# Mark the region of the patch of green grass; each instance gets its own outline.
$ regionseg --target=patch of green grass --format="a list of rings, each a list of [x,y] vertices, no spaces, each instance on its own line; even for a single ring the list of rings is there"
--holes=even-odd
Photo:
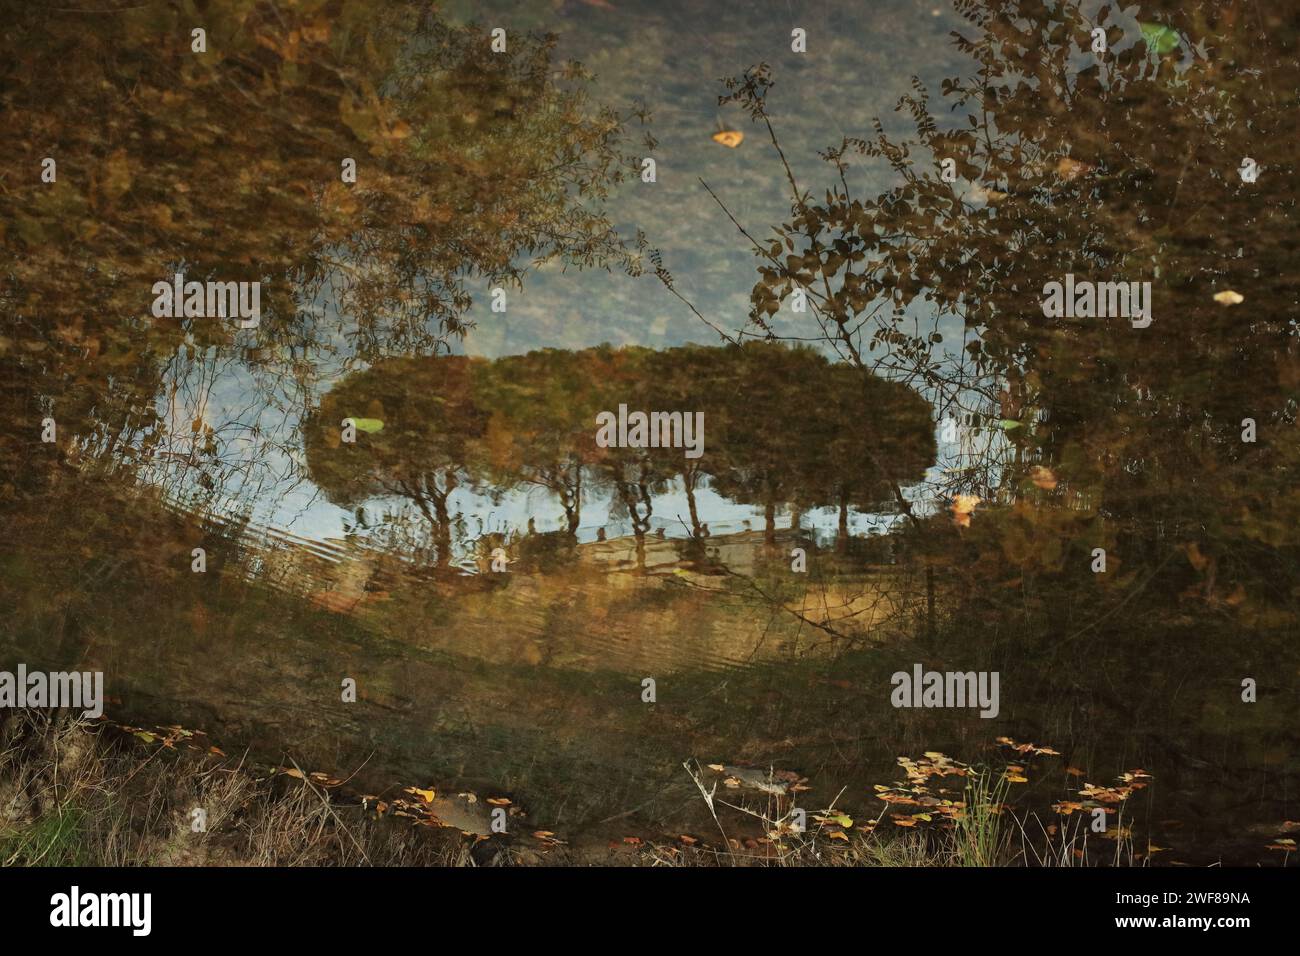
[[[27,825],[0,833],[0,866],[77,866],[88,864],[83,851],[82,832],[85,815],[80,809],[70,806],[61,806]]]
[[[1010,785],[1005,773],[996,777],[988,769],[981,769],[969,778],[965,793],[966,811],[955,819],[953,858],[960,866],[989,867],[1002,865],[1009,842],[1009,834],[1004,825],[1005,801]]]

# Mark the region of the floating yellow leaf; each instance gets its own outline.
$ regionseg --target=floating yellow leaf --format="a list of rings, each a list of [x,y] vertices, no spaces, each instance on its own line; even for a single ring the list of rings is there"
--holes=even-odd
[[[1244,296],[1232,290],[1225,290],[1215,294],[1213,298],[1217,302],[1224,305],[1234,305],[1239,304],[1244,301]]]
[[[1058,162],[1056,170],[1058,176],[1066,180],[1071,181],[1088,172],[1092,171],[1095,167],[1068,157],[1062,157]]]
[[[735,130],[722,130],[712,135],[713,140],[729,148],[736,148],[743,142],[744,136],[743,132]]]
[[[970,517],[975,508],[982,500],[979,496],[959,494],[954,498],[951,508],[956,526],[964,528],[970,526],[971,519]]]
[[[1050,469],[1040,465],[1036,465],[1030,471],[1030,478],[1034,485],[1045,490],[1054,490],[1058,484],[1058,480],[1054,473]]]

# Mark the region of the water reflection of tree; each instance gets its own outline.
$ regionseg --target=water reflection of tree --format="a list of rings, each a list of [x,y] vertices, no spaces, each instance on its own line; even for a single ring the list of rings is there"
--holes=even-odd
[[[1161,18],[1183,37],[1177,50],[1160,56],[1104,8],[1091,19],[1077,3],[994,2],[958,4],[971,26],[954,41],[974,62],[970,75],[944,81],[942,110],[918,80],[899,106],[914,119],[915,135],[899,141],[877,130],[826,151],[831,184],[824,200],[789,177],[793,209],[772,240],[750,240],[761,260],[751,321],[760,332],[798,289],[806,292],[817,331],[855,367],[882,369],[923,389],[941,410],[964,408],[1002,422],[1008,455],[935,491],[979,493],[1015,508],[976,525],[962,542],[950,526],[940,534],[956,579],[970,582],[972,599],[997,604],[987,579],[1013,582],[1016,610],[1054,607],[1053,580],[1070,589],[1122,588],[1103,613],[1112,614],[1141,592],[1175,598],[1187,589],[1218,613],[1257,614],[1260,601],[1286,603],[1296,567],[1296,499],[1276,493],[1293,483],[1298,372],[1294,276],[1289,250],[1295,206],[1293,139],[1296,13],[1272,10],[1262,21],[1237,4],[1168,4]],[[1041,287],[1068,274],[1100,281],[1153,281],[1155,320],[1149,329],[1132,329],[1128,319],[1049,319],[1040,310]],[[725,97],[746,107],[785,161],[767,108],[772,76],[762,66],[731,82]],[[853,164],[863,158],[887,161],[900,184],[874,197],[855,194]],[[969,334],[958,355],[945,355],[933,328],[946,316],[959,317]],[[1269,171],[1255,185],[1243,183],[1235,170],[1246,155]],[[1246,295],[1245,305],[1226,309],[1211,297],[1229,287]],[[1088,572],[1093,547],[1108,548],[1109,575]],[[1106,29],[1110,53],[1091,56],[1092,28]],[[939,163],[956,159],[959,182],[943,182]],[[1244,418],[1258,422],[1259,441],[1241,441]]]
[[[601,200],[622,175],[621,119],[587,104],[581,72],[552,62],[552,40],[512,34],[507,55],[490,51],[486,29],[449,27],[419,3],[360,3],[285,9],[244,5],[210,8],[194,19],[155,5],[125,5],[92,14],[26,4],[6,4],[2,125],[10,177],[0,195],[5,266],[0,272],[0,304],[7,318],[0,353],[0,384],[7,409],[0,452],[28,491],[40,488],[50,456],[29,451],[47,413],[60,423],[60,450],[84,469],[127,475],[187,475],[190,490],[252,494],[248,471],[288,460],[294,446],[281,425],[308,403],[321,378],[384,355],[432,351],[463,330],[470,286],[518,283],[532,261],[556,257],[577,265],[634,265],[599,209]],[[242,332],[220,319],[152,319],[150,288],[181,268],[188,279],[261,280],[263,317],[258,329]],[[232,367],[261,393],[232,423],[172,414],[186,394],[202,409],[218,376]],[[207,53],[191,52],[191,28],[207,31]],[[56,182],[41,182],[42,158],[57,160]],[[357,161],[356,184],[340,179],[345,157]]]
[[[687,492],[691,537],[705,534],[694,494],[706,482],[723,497],[764,508],[768,544],[775,542],[775,514],[784,507],[839,509],[842,544],[847,542],[849,507],[879,506],[891,487],[919,480],[935,455],[928,405],[907,388],[828,361],[821,353],[760,342],[722,348],[687,347],[664,350],[602,347],[573,353],[545,350],[490,362],[454,356],[392,360],[346,379],[327,394],[305,428],[312,479],[337,503],[351,506],[377,497],[411,500],[428,517],[443,568],[452,562],[447,496],[458,487],[500,492],[520,485],[544,488],[561,501],[566,534],[572,539],[579,528],[583,498],[600,489],[612,492],[612,515],[629,519],[642,567],[656,499],[676,483]],[[622,406],[630,411],[704,414],[703,455],[689,459],[683,447],[597,447],[596,414]],[[340,438],[344,419],[365,417],[383,421],[382,430],[358,432],[355,444]],[[864,453],[870,435],[873,458]]]

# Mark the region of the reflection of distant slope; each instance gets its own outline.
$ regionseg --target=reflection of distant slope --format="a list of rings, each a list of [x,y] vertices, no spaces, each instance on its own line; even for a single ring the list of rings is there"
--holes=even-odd
[[[331,611],[348,613],[362,604],[384,599],[400,568],[401,558],[382,551],[359,538],[329,538],[318,540],[302,537],[284,529],[209,513],[201,515],[203,522],[233,537],[239,556],[238,567],[246,578],[275,589],[295,594]],[[194,518],[181,507],[169,503],[169,510]]]
[[[637,540],[630,536],[576,545],[569,561],[538,563],[519,560],[530,542],[547,536],[509,540],[499,535],[484,536],[488,547],[458,570],[438,572],[359,537],[313,540],[282,529],[228,518],[205,517],[201,522],[232,543],[225,571],[355,620],[379,639],[504,665],[656,674],[691,668],[722,670],[768,660],[834,652],[839,643],[819,625],[871,642],[884,639],[889,627],[916,608],[916,591],[892,565],[842,561],[829,551],[811,553],[830,574],[822,579],[788,573],[790,548],[809,544],[788,529],[778,530],[776,548],[766,547],[762,529],[710,536],[696,552],[684,540],[650,535],[644,541],[644,570],[637,566]],[[505,549],[513,570],[505,574],[491,574],[486,556],[496,545]]]

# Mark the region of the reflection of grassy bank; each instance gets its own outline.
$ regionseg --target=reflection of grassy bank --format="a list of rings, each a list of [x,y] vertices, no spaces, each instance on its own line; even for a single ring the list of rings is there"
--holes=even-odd
[[[232,572],[242,559],[239,545],[138,500],[116,496],[112,508],[82,501],[8,520],[10,538],[28,546],[0,557],[0,599],[15,611],[0,621],[0,664],[105,670],[111,718],[200,728],[272,762],[289,747],[299,763],[343,777],[361,768],[355,784],[372,792],[411,781],[515,794],[538,824],[571,836],[621,829],[646,835],[704,831],[710,821],[682,760],[790,770],[807,777],[818,806],[846,787],[842,803],[855,817],[878,811],[871,786],[892,779],[897,755],[937,750],[977,762],[997,735],[1050,743],[1062,752],[1062,765],[1015,788],[1016,803],[1046,813],[1053,802],[1074,797],[1066,765],[1085,768],[1103,781],[1139,766],[1154,774],[1153,819],[1139,834],[1192,860],[1276,860],[1245,828],[1295,817],[1280,798],[1294,774],[1295,700],[1277,691],[1269,676],[1294,672],[1295,650],[1281,634],[1257,628],[1250,643],[1233,639],[1226,629],[1135,617],[1076,636],[1069,605],[991,616],[959,615],[946,599],[933,637],[840,641],[768,602],[750,587],[790,605],[798,595],[786,562],[750,549],[749,576],[599,573],[578,560],[547,574],[512,574],[499,583],[473,578],[455,595],[444,583],[398,589],[356,614],[332,613]],[[919,663],[937,670],[998,670],[1003,694],[1000,717],[984,721],[971,711],[891,708],[890,675]],[[849,560],[812,562],[807,588],[836,606],[862,581]],[[1259,704],[1240,703],[1238,674],[1261,677]],[[189,572],[189,547],[208,548],[209,573]],[[346,675],[358,680],[358,702],[342,703],[338,687]],[[641,701],[643,677],[657,680],[657,702]]]

